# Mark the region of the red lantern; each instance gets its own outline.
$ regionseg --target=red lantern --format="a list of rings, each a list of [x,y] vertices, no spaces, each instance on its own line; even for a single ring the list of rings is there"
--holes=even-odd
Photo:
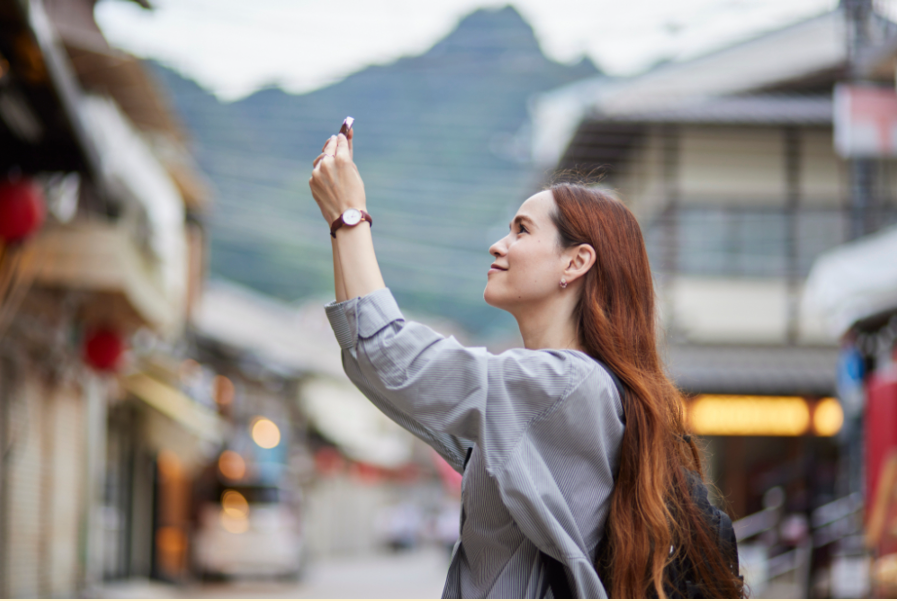
[[[42,224],[46,214],[46,207],[42,189],[37,183],[28,178],[22,178],[15,181],[6,180],[0,182],[0,237],[8,243],[19,241],[34,233]]]
[[[84,350],[85,360],[90,366],[99,371],[114,371],[117,367],[124,349],[124,343],[121,336],[114,330],[107,328],[99,328],[89,333],[85,339]]]

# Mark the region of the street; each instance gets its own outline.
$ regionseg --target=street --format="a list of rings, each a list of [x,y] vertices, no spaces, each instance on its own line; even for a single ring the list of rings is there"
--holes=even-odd
[[[517,574],[518,540],[582,555],[598,535],[600,509],[613,505],[610,529],[641,544],[616,550],[613,596],[651,596],[651,550],[663,542],[697,566],[722,558],[707,540],[699,549],[677,523],[696,526],[708,516],[703,487],[690,491],[680,474],[700,471],[711,503],[733,522],[718,533],[737,544],[739,575],[718,573],[727,598],[897,598],[897,0],[555,2],[458,0],[372,2],[0,0],[0,598],[439,598],[466,502],[470,528],[495,539],[487,552],[469,548],[473,577],[484,596],[502,587],[482,573],[484,552],[513,579],[531,578],[538,565]],[[647,527],[641,515],[672,508],[680,518],[662,533]],[[573,584],[593,597],[602,589],[587,570]],[[699,490],[699,513],[679,504]],[[628,502],[640,490],[654,508]]]
[[[403,553],[330,558],[314,561],[308,565],[302,578],[296,582],[249,579],[210,583],[193,583],[181,586],[167,585],[145,580],[136,580],[107,583],[97,594],[103,598],[195,598],[199,599],[222,598],[440,598],[449,559],[447,552],[443,548],[426,547]]]

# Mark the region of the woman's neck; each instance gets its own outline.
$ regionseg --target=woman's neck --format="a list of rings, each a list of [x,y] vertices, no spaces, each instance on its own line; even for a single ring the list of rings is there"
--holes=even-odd
[[[576,325],[573,318],[573,307],[562,301],[546,306],[515,314],[524,343],[524,347],[531,350],[548,349],[564,349],[583,350],[579,342]]]

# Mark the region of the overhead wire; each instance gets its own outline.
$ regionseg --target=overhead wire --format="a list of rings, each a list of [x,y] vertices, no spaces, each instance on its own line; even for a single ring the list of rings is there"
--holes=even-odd
[[[378,206],[381,224],[388,218],[391,226],[377,228],[376,244],[383,267],[405,269],[416,273],[481,281],[479,275],[466,276],[465,267],[489,256],[482,249],[472,250],[474,242],[454,244],[453,232],[446,232],[446,223],[437,216],[428,216],[419,210],[409,214],[407,208],[428,206],[420,194],[428,188],[448,185],[475,190],[482,187],[484,181],[499,177],[532,179],[532,164],[494,161],[464,165],[464,178],[442,175],[451,164],[450,160],[437,160],[418,154],[402,158],[402,168],[427,170],[427,186],[419,187],[380,181],[375,174],[367,177],[369,198],[389,200]],[[243,199],[244,205],[232,206],[230,185],[245,186],[265,194],[283,195],[284,200],[297,193],[294,187],[303,184],[301,161],[259,154],[253,150],[230,147],[221,139],[215,142],[203,141],[199,146],[199,155],[226,167],[241,167],[214,173],[217,183],[227,182],[222,194],[228,206],[213,217],[213,238],[239,240],[241,235],[252,235],[254,241],[275,240],[280,245],[307,251],[321,247],[319,257],[327,256],[326,228],[298,223],[305,210],[287,211],[269,202],[266,207],[277,211],[260,219],[257,201]],[[779,248],[788,240],[771,225],[745,236],[756,249],[738,247],[736,238],[682,236],[683,228],[693,233],[717,224],[696,222],[684,224],[681,213],[666,222],[662,216],[642,224],[647,237],[656,236],[654,229],[679,228],[680,235],[670,241],[651,241],[652,252],[662,254],[673,251],[683,254],[713,251],[738,257],[729,261],[765,260],[780,257]],[[712,143],[724,141],[710,126],[694,126],[684,144],[705,148],[703,162],[721,164],[762,159],[772,162],[784,155],[784,146],[776,150],[774,140],[720,155],[712,152]],[[483,132],[460,114],[443,115],[438,121],[429,121],[414,130],[422,136],[438,137],[441,142],[464,142]],[[456,213],[471,210],[476,215],[499,215],[507,212],[508,199],[496,199],[495,206],[489,207],[484,194],[452,200]],[[286,126],[274,112],[249,119],[254,137],[262,138],[273,133],[282,134]],[[379,138],[402,130],[408,124],[399,119],[366,122],[360,135]],[[312,130],[331,123],[326,118],[314,118],[292,120],[287,127],[292,131]],[[632,148],[631,141],[608,137],[593,146],[598,150],[623,151]],[[224,109],[242,110],[253,96],[232,103],[220,103]],[[447,251],[461,253],[447,266],[425,260],[445,258]],[[735,210],[730,215],[748,225],[755,216]],[[359,165],[369,160],[372,167],[376,165],[378,157],[366,157],[358,151],[356,155]],[[825,241],[823,234],[800,237],[804,243]],[[471,219],[473,223],[488,232],[498,226]],[[772,265],[765,271],[774,276],[781,272],[780,265]],[[783,167],[780,203],[784,205],[785,196]],[[662,143],[670,138],[654,132],[653,139]],[[202,106],[197,104],[181,104],[189,110],[198,110]],[[270,257],[269,253],[248,249],[244,252]],[[320,271],[325,273],[331,265],[322,263]],[[814,153],[816,148],[806,147],[801,152]],[[511,136],[517,132],[495,132]],[[294,223],[284,223],[287,215]],[[765,217],[755,217],[759,225]],[[306,202],[311,196],[303,191]]]

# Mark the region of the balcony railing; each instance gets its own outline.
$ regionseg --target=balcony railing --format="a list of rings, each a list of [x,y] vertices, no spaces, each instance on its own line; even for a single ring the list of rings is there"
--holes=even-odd
[[[791,212],[784,208],[688,207],[662,213],[642,226],[651,263],[655,272],[702,276],[743,277],[802,278],[806,276],[814,260],[823,252],[848,241],[852,216],[851,209],[820,209],[804,208]],[[878,208],[872,220],[880,229],[897,223],[897,206],[887,205]]]

